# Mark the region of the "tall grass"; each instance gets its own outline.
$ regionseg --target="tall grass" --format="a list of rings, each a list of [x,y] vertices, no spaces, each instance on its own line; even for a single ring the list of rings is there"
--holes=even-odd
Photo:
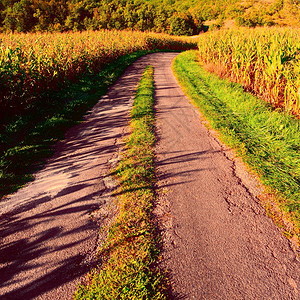
[[[256,29],[244,29],[224,31],[218,31],[200,36],[198,44],[199,50],[199,57],[201,61],[207,64],[213,64],[219,68],[221,67],[226,75],[235,81],[240,83],[248,90],[253,92],[267,101],[276,107],[280,107],[288,112],[299,116],[300,112],[300,29],[267,28],[258,28]]]
[[[0,115],[2,121],[8,116],[21,112],[33,103],[38,95],[47,90],[57,89],[68,82],[72,82],[84,73],[91,73],[99,71],[104,65],[114,60],[123,55],[142,50],[164,49],[175,50],[184,50],[191,47],[195,47],[195,42],[190,42],[186,39],[161,34],[145,33],[141,32],[111,31],[104,30],[102,31],[92,31],[72,33],[49,33],[17,34],[0,34]]]

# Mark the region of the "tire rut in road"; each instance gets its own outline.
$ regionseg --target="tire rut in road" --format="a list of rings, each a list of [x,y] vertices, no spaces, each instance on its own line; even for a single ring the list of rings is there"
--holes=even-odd
[[[163,257],[161,265],[170,271],[172,287],[172,298],[179,299],[298,299],[300,290],[300,263],[289,242],[265,214],[256,197],[261,190],[239,161],[235,159],[231,151],[221,144],[200,121],[201,117],[197,110],[189,103],[175,80],[170,66],[156,66],[155,72],[157,111],[157,128],[159,141],[156,148],[158,175],[158,199],[155,214],[159,221],[163,239]]]

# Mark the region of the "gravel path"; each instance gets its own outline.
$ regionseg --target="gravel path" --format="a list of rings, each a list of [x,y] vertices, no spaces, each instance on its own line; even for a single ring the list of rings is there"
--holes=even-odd
[[[201,123],[199,113],[188,102],[175,80],[170,67],[176,53],[157,53],[140,58],[109,91],[86,117],[84,122],[69,131],[64,141],[58,143],[56,153],[43,170],[37,173],[35,181],[0,202],[0,229],[1,233],[0,264],[0,299],[71,299],[76,286],[85,276],[90,267],[96,264],[95,253],[101,241],[99,226],[107,225],[116,213],[110,195],[115,183],[107,175],[111,166],[116,160],[128,127],[128,113],[135,88],[146,65],[154,65],[155,71],[157,109],[158,143],[156,148],[159,180],[158,201],[155,211],[163,237],[163,253],[162,266],[169,270],[172,278],[172,298],[179,299],[299,299],[300,275],[300,263],[289,242],[280,233],[257,202],[256,195],[259,191],[256,184],[239,163],[233,157],[230,151],[220,144]]]

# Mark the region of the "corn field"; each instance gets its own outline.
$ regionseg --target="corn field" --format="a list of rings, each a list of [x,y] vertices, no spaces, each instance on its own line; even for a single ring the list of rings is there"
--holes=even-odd
[[[242,84],[246,90],[253,92],[276,107],[280,107],[292,114],[299,116],[300,112],[300,29],[273,28],[271,29],[263,28],[256,29],[244,29],[224,31],[219,31],[201,35],[198,41],[199,55],[199,59],[206,64],[213,64],[223,69],[226,75],[233,80]]]
[[[19,34],[0,34],[0,117],[21,112],[35,100],[36,96],[48,90],[57,89],[67,82],[73,82],[81,75],[85,73],[91,73],[99,71],[103,65],[112,61],[123,55],[131,53],[135,51],[157,49],[184,50],[196,46],[194,42],[190,42],[186,39],[161,34],[145,33],[141,32],[111,31],[104,30],[99,32],[92,31],[72,33],[41,33]]]

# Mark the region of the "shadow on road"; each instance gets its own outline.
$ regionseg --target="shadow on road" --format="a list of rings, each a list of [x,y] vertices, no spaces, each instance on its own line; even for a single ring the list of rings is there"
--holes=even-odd
[[[0,203],[0,233],[1,239],[0,254],[1,274],[0,291],[1,299],[28,299],[39,298],[67,299],[71,298],[79,279],[100,262],[95,259],[99,227],[110,212],[110,203],[107,199],[108,190],[103,181],[111,165],[110,161],[118,152],[121,143],[120,139],[125,138],[129,117],[129,110],[132,97],[140,77],[147,63],[142,59],[140,63],[136,64],[128,69],[124,77],[117,82],[85,118],[84,122],[67,131],[65,140],[57,144],[55,153],[44,168],[36,174],[36,180]],[[97,218],[91,218],[91,213],[96,210],[103,211]],[[55,291],[61,287],[60,293]]]

